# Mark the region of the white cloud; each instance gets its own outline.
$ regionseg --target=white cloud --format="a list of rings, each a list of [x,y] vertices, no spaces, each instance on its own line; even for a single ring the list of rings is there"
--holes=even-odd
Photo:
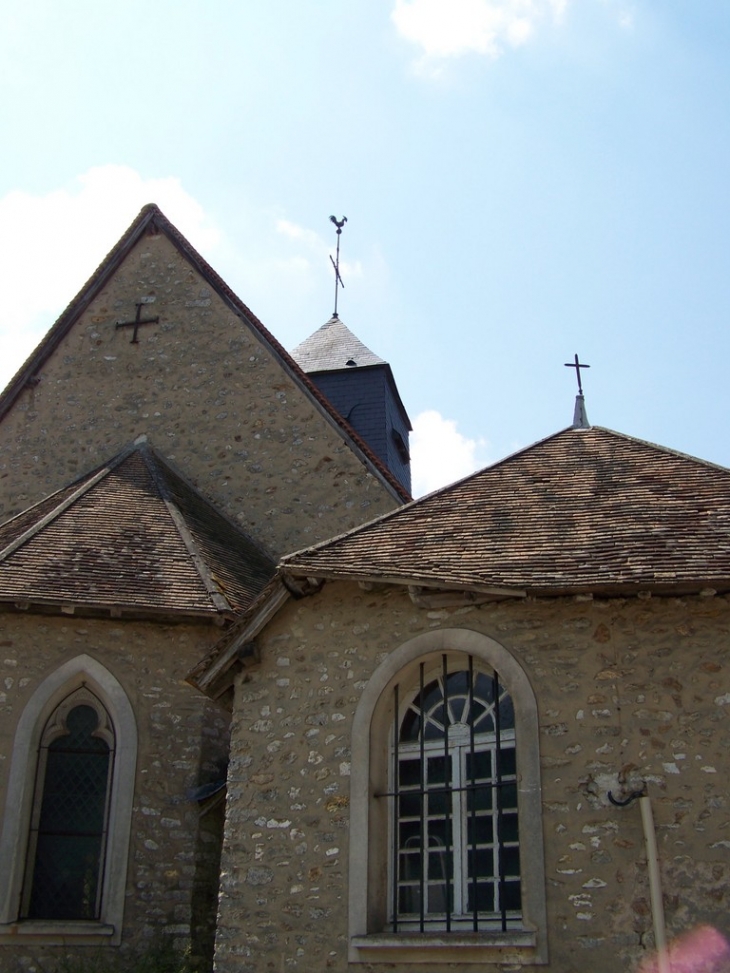
[[[528,41],[535,31],[540,21],[548,17],[558,22],[564,15],[568,0],[396,0],[391,17],[399,33],[407,40],[421,48],[426,62],[474,53],[495,58],[503,52],[505,46],[516,47]],[[419,67],[425,68],[422,60]]]
[[[4,279],[2,317],[0,321],[0,388],[9,380],[59,313],[73,297],[145,204],[154,201],[194,245],[207,254],[218,245],[221,234],[209,221],[199,203],[185,191],[177,178],[145,179],[133,169],[119,165],[108,165],[91,169],[76,179],[73,186],[38,196],[19,190],[12,191],[0,199],[0,265]]]
[[[419,414],[414,420],[410,443],[412,474],[412,491],[414,497],[421,496],[461,478],[489,463],[486,453],[489,444],[483,439],[470,439],[459,432],[455,421],[445,418],[436,410],[429,410]]]
[[[321,249],[325,246],[321,238],[313,231],[302,227],[286,219],[278,219],[276,225],[277,231],[284,236],[296,241],[302,241],[308,245],[311,249]]]

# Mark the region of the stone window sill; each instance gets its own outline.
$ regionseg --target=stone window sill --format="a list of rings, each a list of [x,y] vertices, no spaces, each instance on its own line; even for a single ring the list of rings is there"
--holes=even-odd
[[[115,930],[113,925],[98,921],[73,921],[27,920],[0,924],[0,944],[41,942],[45,945],[100,944],[107,942],[114,936]]]
[[[508,932],[474,933],[375,934],[353,937],[350,941],[350,962],[418,963],[483,963],[487,962],[537,964],[547,962],[537,951],[537,933],[529,930],[516,930]]]

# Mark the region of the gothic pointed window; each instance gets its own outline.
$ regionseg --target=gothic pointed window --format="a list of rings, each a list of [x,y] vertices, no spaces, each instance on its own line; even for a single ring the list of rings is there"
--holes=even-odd
[[[36,792],[30,825],[21,918],[32,920],[97,920],[101,913],[101,894],[109,814],[109,801],[115,749],[114,731],[108,713],[98,698],[83,686],[61,703],[48,720],[41,737],[36,776]]]

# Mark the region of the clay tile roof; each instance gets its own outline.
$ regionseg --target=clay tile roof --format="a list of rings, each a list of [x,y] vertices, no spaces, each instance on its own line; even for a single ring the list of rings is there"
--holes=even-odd
[[[145,443],[139,441],[109,462],[0,526],[0,601],[36,606],[71,606],[85,610],[115,610],[128,614],[178,614],[224,618],[240,615],[273,576],[274,562],[245,533],[207,501]]]
[[[281,565],[285,575],[390,581],[444,589],[507,589],[528,594],[595,593],[690,592],[704,589],[730,590],[730,470],[595,426],[588,429],[567,429],[459,482],[412,503],[347,534],[286,558]]]
[[[348,361],[359,367],[386,364],[384,360],[368,349],[346,326],[339,318],[334,316],[290,353],[299,366],[307,373],[339,370],[348,367]]]

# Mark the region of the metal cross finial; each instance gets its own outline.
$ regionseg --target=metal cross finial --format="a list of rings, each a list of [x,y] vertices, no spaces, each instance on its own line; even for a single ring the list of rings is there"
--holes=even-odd
[[[343,216],[339,222],[334,215],[330,215],[330,221],[337,227],[337,244],[336,257],[335,261],[330,254],[330,258],[335,272],[335,297],[333,317],[338,318],[338,290],[339,286],[345,287],[340,275],[339,266],[340,240],[342,229],[347,221],[347,217]]]
[[[579,391],[579,395],[583,395],[582,383],[581,380],[580,369],[591,367],[587,364],[580,363],[578,354],[575,354],[573,363],[564,363],[565,367],[575,368]]]

